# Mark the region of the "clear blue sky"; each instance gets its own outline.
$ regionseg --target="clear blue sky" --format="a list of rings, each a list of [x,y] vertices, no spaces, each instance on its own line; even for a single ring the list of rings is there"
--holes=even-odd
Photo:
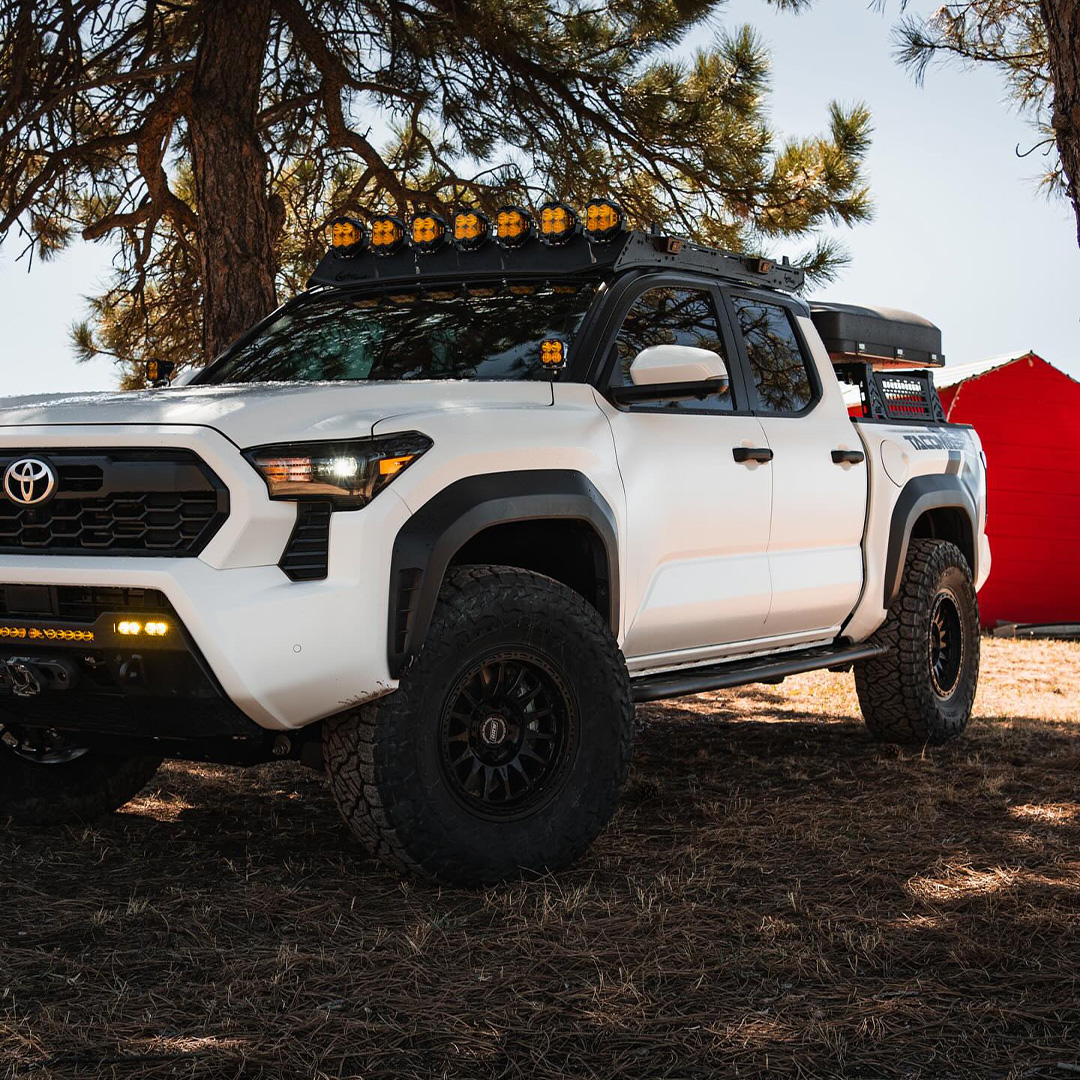
[[[839,234],[853,256],[851,266],[818,298],[901,307],[926,316],[942,326],[944,351],[950,363],[962,363],[994,354],[1029,348],[1080,377],[1080,258],[1071,211],[1061,202],[1048,203],[1035,189],[1038,160],[1016,158],[1014,148],[1032,144],[1031,128],[1007,108],[999,81],[990,71],[931,70],[922,89],[893,62],[890,33],[897,3],[884,15],[849,0],[817,0],[813,12],[799,16],[775,13],[760,0],[730,0],[724,23],[750,22],[763,34],[773,52],[773,122],[780,132],[806,135],[824,129],[829,100],[866,101],[874,115],[874,137],[868,171],[877,207],[875,221]],[[69,324],[83,313],[82,294],[93,293],[108,269],[110,248],[79,243],[53,264],[35,266],[29,276],[14,260],[20,244],[13,236],[0,249],[0,315],[5,337],[0,369],[0,394],[112,387],[114,374],[108,361],[76,366],[67,339]]]

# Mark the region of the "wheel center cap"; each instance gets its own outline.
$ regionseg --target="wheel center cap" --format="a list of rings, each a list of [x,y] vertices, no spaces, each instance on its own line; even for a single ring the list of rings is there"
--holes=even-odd
[[[491,714],[481,723],[480,734],[481,738],[485,745],[494,747],[502,744],[507,735],[508,728],[504,718],[495,714]]]

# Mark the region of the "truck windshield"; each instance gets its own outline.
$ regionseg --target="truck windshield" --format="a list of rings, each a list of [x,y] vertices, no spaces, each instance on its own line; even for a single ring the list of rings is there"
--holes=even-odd
[[[424,289],[389,293],[311,298],[287,308],[250,340],[234,348],[193,380],[199,384],[231,384],[252,382],[453,379],[534,380],[551,377],[541,362],[541,342],[554,337],[569,346],[598,288],[596,281],[532,285],[474,284],[465,289]]]

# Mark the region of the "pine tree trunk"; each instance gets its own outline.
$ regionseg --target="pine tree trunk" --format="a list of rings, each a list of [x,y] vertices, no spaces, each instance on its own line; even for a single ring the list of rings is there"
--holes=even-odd
[[[207,0],[204,7],[204,27],[195,62],[191,108],[188,116],[194,178],[203,300],[203,331],[204,359],[208,361],[276,305],[274,240],[280,224],[268,191],[268,161],[256,128],[260,84],[268,42],[271,6],[267,0]]]
[[[1041,15],[1047,32],[1049,61],[1053,76],[1055,95],[1052,121],[1066,182],[1068,196],[1073,206],[1077,221],[1077,239],[1080,244],[1080,0],[1040,0]]]

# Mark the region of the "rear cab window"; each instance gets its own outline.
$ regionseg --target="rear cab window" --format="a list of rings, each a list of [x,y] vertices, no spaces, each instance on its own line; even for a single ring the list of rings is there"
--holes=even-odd
[[[783,304],[736,294],[730,297],[735,316],[735,332],[742,335],[748,366],[757,398],[756,412],[791,415],[805,412],[821,396],[816,380],[794,324],[790,310]]]

